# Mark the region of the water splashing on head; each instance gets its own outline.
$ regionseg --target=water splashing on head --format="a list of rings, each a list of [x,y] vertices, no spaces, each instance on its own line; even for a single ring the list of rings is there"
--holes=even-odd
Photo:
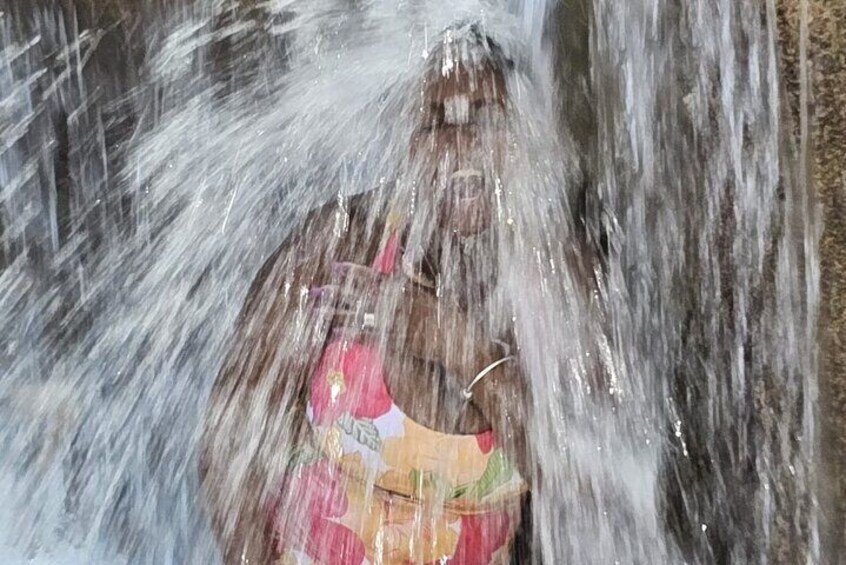
[[[401,173],[393,209],[396,222],[388,222],[387,231],[405,231],[409,256],[407,264],[430,265],[428,276],[438,275],[440,286],[460,285],[464,295],[478,294],[483,281],[493,281],[494,252],[499,234],[495,220],[501,218],[502,176],[505,159],[509,107],[507,74],[513,65],[496,42],[484,33],[478,23],[462,23],[446,28],[435,48],[430,52],[419,88],[419,101],[411,140],[407,170]]]

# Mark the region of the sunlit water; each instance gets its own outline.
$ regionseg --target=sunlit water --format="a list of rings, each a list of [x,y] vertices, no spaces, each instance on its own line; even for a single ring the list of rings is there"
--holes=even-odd
[[[3,560],[31,557],[40,562],[214,563],[219,558],[198,490],[197,444],[206,398],[222,361],[239,310],[255,272],[306,211],[321,203],[369,190],[398,175],[414,123],[409,108],[430,45],[445,26],[459,19],[481,19],[517,64],[512,81],[514,157],[507,184],[519,233],[513,277],[506,282],[522,339],[522,363],[534,393],[532,441],[544,478],[536,484],[533,504],[536,557],[546,563],[785,562],[818,561],[813,493],[815,424],[816,216],[781,109],[773,3],[595,1],[570,14],[542,1],[502,6],[476,2],[294,1],[263,2],[261,18],[221,17],[227,5],[211,1],[145,13],[132,33],[144,65],[119,79],[90,58],[115,29],[87,29],[57,10],[5,11],[0,22],[0,226],[2,230],[0,423]],[[607,246],[601,320],[588,319],[562,258],[581,217],[597,247]],[[555,30],[557,17],[590,18],[590,75],[559,76],[544,30]],[[560,107],[556,87],[582,82],[589,91],[596,132],[587,142],[567,135],[568,107]],[[584,356],[597,350],[611,369],[611,405],[585,395]],[[221,75],[215,49],[228,38],[240,58]],[[579,192],[587,184],[588,198],[582,211]]]

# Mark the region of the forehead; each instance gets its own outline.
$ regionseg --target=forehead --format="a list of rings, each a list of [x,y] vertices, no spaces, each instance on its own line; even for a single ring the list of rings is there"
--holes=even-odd
[[[449,98],[459,95],[467,96],[471,101],[490,102],[494,101],[504,107],[506,99],[506,89],[504,75],[488,63],[478,66],[459,63],[446,73],[441,72],[441,65],[435,65],[435,68],[427,73],[424,86],[424,97],[432,104],[441,104]]]

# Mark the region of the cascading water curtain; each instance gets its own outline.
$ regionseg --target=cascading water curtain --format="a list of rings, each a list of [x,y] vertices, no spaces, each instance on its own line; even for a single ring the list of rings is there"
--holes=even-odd
[[[220,557],[198,494],[196,446],[205,402],[250,282],[261,264],[309,207],[381,185],[405,158],[413,120],[403,113],[416,93],[421,63],[438,31],[457,20],[480,18],[517,62],[512,94],[519,146],[508,189],[516,194],[514,218],[524,229],[508,288],[524,334],[532,338],[522,352],[534,388],[534,452],[542,469],[533,498],[535,556],[547,563],[793,563],[818,560],[813,496],[817,214],[782,114],[776,55],[774,4],[740,0],[572,0],[531,2],[347,0],[123,2],[63,2],[0,2],[0,367],[0,492],[9,493],[0,512],[0,562],[7,546],[50,563],[77,555],[79,563],[216,563]],[[561,257],[571,251],[578,162],[584,164],[590,202],[587,231],[608,242],[597,300],[602,317],[595,328]],[[552,16],[590,19],[589,77],[558,77],[544,29]],[[597,401],[586,393],[588,357],[596,354],[605,366],[611,401]],[[558,120],[592,126],[580,155],[568,135],[554,135]],[[567,105],[586,92],[593,121]],[[552,85],[572,79],[566,98]]]
[[[49,560],[78,555],[78,562],[214,563],[220,558],[198,490],[196,446],[206,400],[249,284],[264,260],[311,207],[379,186],[406,157],[413,118],[405,103],[417,96],[422,62],[430,44],[447,24],[479,17],[516,57],[521,57],[514,19],[499,3],[373,1],[354,6],[335,0],[280,2],[111,2],[90,11],[92,4],[40,1],[1,12],[0,103],[11,110],[0,118],[0,163],[3,269],[0,273],[0,312],[12,338],[3,344],[0,389],[0,484],[9,495],[0,518],[0,551]],[[524,128],[544,151],[543,162],[561,164],[547,115],[551,92],[539,93],[534,82],[522,79],[513,97],[517,112],[533,117],[532,128]],[[539,183],[525,170],[519,181],[557,198],[563,191],[558,170]]]
[[[594,0],[591,48],[593,92],[597,109],[596,195],[603,205],[610,244],[609,287],[621,290],[610,294],[609,310],[626,356],[627,369],[642,380],[666,418],[661,487],[665,523],[687,559],[696,562],[798,563],[818,560],[813,481],[816,358],[815,335],[818,295],[816,244],[817,214],[782,112],[777,58],[774,2],[607,2]]]

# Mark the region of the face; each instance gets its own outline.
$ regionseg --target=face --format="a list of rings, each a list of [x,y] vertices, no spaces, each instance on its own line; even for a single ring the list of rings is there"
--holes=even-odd
[[[495,181],[499,169],[504,141],[503,131],[506,102],[505,80],[501,72],[488,65],[480,68],[470,68],[460,63],[444,74],[438,64],[424,84],[420,123],[412,143],[412,157],[421,167],[424,182],[419,190],[431,190],[430,196],[437,202],[441,227],[463,236],[477,235],[490,225],[493,210]]]

